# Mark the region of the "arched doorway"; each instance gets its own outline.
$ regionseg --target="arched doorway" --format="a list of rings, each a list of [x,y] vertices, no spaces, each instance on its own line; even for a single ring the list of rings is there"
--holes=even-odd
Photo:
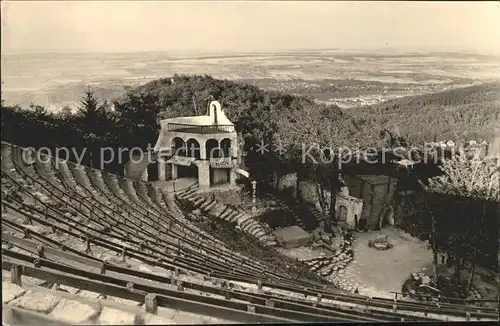
[[[391,226],[394,225],[394,210],[392,206],[390,205],[388,205],[382,212],[379,219],[379,224],[378,222],[379,229],[381,229],[387,226]]]
[[[177,166],[177,178],[193,178],[198,179],[198,168],[196,165],[192,164],[188,166],[178,165]]]
[[[343,205],[340,205],[338,209],[338,221],[341,222],[346,222],[347,220],[347,207]]]
[[[363,217],[361,217],[358,224],[359,230],[366,231],[367,229],[367,219]]]

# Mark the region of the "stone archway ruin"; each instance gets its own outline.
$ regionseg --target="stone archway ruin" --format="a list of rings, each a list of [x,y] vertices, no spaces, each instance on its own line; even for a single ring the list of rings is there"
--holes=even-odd
[[[338,218],[337,218],[339,222],[347,222],[347,217],[348,211],[347,207],[343,205],[339,205],[337,212]]]
[[[394,224],[394,210],[392,206],[393,205],[386,205],[382,210],[380,215],[379,218],[378,225],[378,229],[382,229],[385,226],[390,225],[388,226],[393,226]]]

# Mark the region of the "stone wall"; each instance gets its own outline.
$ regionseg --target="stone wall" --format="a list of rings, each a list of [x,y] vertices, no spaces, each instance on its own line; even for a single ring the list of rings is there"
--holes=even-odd
[[[199,193],[200,196],[206,198],[211,198],[215,197],[216,200],[221,203],[227,205],[239,205],[243,204],[242,191],[241,187],[232,187],[229,189],[220,189],[212,188],[209,192],[203,193],[204,192]]]
[[[365,218],[369,229],[378,229],[381,215],[385,210],[387,206],[393,204],[395,194],[398,181],[398,179],[394,178],[389,179],[387,176],[387,183],[371,184],[363,180],[351,177],[346,177],[345,181],[349,188],[350,195],[363,200],[363,208],[361,218]]]
[[[347,195],[341,194],[336,197],[336,208],[335,208],[337,216],[337,220],[341,219],[340,218],[341,210],[341,206],[346,207],[347,211],[346,221],[345,225],[351,228],[356,228],[360,218],[362,216],[363,204],[363,200]]]
[[[132,160],[128,161],[124,166],[124,176],[130,179],[135,180],[140,180],[147,181],[147,168],[149,163],[150,163],[148,155],[144,154],[141,161],[141,156],[135,155]]]
[[[297,180],[297,174],[289,174],[280,178],[279,186],[278,190],[281,191],[294,189],[293,194],[295,198],[300,198],[305,203],[315,207],[319,212],[323,211],[320,205],[315,182],[310,180]],[[353,228],[356,226],[356,215],[358,219],[361,217],[363,209],[363,200],[349,195],[349,190],[345,187],[342,193],[337,196],[336,205],[336,219],[339,220],[340,208],[343,205],[347,210],[346,226]],[[325,198],[329,203],[331,194],[329,190],[325,190]]]

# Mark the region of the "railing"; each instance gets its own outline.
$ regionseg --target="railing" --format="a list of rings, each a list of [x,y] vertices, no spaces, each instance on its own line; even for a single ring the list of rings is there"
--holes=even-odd
[[[231,133],[235,132],[234,125],[194,125],[186,124],[170,123],[166,126],[168,131],[172,131],[190,133],[206,134],[215,133]]]

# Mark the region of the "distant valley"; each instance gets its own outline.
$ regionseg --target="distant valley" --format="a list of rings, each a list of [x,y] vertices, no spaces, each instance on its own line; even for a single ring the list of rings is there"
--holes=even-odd
[[[320,102],[350,108],[374,104],[401,97],[436,92],[496,80],[500,75],[500,57],[455,53],[418,53],[384,54],[357,52],[348,53],[336,50],[322,50],[268,54],[252,54],[205,56],[171,56],[161,53],[91,54],[45,54],[3,55],[2,60],[2,98],[6,104],[18,104],[24,107],[34,103],[56,111],[65,106],[75,107],[87,86],[91,86],[101,100],[112,100],[124,93],[126,86],[140,85],[152,80],[176,74],[206,74],[221,78],[249,83],[265,89],[309,96]]]

